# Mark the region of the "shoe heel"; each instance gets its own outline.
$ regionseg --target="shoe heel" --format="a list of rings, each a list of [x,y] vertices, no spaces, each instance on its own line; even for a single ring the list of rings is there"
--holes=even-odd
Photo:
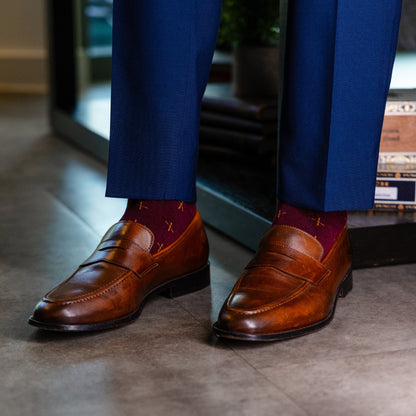
[[[209,263],[207,265],[200,269],[192,273],[183,276],[170,284],[168,288],[160,293],[161,295],[166,297],[173,298],[177,297],[197,291],[209,286],[210,282],[210,268]]]
[[[352,272],[353,271],[349,271],[342,283],[338,293],[338,297],[343,298],[345,298],[347,294],[351,291],[353,287]]]

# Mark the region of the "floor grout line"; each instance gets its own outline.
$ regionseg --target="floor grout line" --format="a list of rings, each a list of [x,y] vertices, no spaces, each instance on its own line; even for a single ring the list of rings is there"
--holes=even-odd
[[[283,395],[288,398],[288,400],[294,404],[294,405],[305,413],[305,416],[313,416],[309,413],[301,406],[288,394],[285,392],[279,387],[266,375],[259,369],[256,367],[241,354],[232,347],[234,346],[230,345],[230,347],[234,352],[234,353],[247,363],[254,370],[266,380],[278,391]],[[224,341],[228,344],[230,342],[226,341]]]
[[[69,206],[60,198],[55,194],[52,192],[48,190],[43,188],[43,191],[46,193],[68,212],[72,216],[74,217],[80,222],[90,231],[95,235],[99,237],[100,237],[100,234],[83,218],[74,210]]]

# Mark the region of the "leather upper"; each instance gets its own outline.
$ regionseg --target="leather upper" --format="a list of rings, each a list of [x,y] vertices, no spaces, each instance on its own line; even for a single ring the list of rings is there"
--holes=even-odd
[[[220,312],[216,326],[222,330],[235,333],[262,334],[266,335],[285,332],[307,327],[327,318],[332,310],[339,286],[351,267],[351,251],[347,229],[342,232],[325,259],[322,259],[323,249],[322,245],[310,235],[297,228],[285,225],[275,225],[268,230],[261,240],[258,251],[237,282]]]
[[[208,263],[208,242],[200,216],[198,211],[193,220],[181,236],[172,244],[155,255],[150,254],[154,239],[152,232],[141,224],[129,221],[122,221],[112,226],[104,236],[96,249],[90,257],[84,261],[72,276],[45,295],[34,310],[33,319],[40,322],[67,324],[86,324],[119,319],[135,311],[148,293],[169,281],[197,270]]]

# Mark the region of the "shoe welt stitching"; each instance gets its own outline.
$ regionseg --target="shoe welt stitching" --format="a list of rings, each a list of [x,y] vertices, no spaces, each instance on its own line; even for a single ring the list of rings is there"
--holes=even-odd
[[[305,281],[303,285],[298,289],[294,292],[293,292],[286,298],[280,302],[273,304],[269,306],[263,307],[259,309],[247,309],[243,310],[234,308],[230,306],[229,309],[239,314],[244,315],[253,315],[269,311],[277,308],[287,303],[295,298],[312,285],[310,283]]]
[[[117,278],[111,281],[106,285],[96,290],[83,295],[82,294],[82,299],[74,300],[80,297],[78,296],[70,297],[64,300],[56,300],[46,298],[48,297],[43,298],[50,303],[59,303],[63,304],[78,303],[97,297],[104,293],[108,292],[108,291],[122,283],[129,278],[136,275],[130,270],[126,270],[124,274]],[[111,285],[119,279],[123,279],[112,287]],[[106,289],[101,290],[106,287]],[[107,286],[111,286],[111,287],[107,287]]]

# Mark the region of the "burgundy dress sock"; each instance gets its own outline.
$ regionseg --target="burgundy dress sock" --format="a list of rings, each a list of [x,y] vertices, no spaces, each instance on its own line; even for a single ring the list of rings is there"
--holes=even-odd
[[[191,222],[196,213],[196,204],[173,200],[139,200],[129,199],[127,205],[126,209],[121,219],[122,220],[134,221],[143,225],[150,229],[154,235],[155,241],[150,254],[155,254],[171,245],[185,230]]]
[[[282,202],[278,201],[275,214],[273,221],[273,225],[288,225],[298,228],[311,235],[320,242],[324,250],[323,259],[326,256],[338,236],[344,228],[347,222],[347,215],[346,211],[325,212],[301,208],[289,205]]]

